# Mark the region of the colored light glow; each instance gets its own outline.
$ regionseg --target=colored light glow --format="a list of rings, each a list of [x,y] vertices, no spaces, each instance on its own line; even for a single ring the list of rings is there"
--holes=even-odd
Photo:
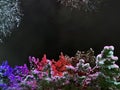
[[[46,59],[46,55],[43,56],[42,60],[37,59],[39,58],[31,57],[30,55],[29,59],[30,65],[30,69],[28,68],[26,64],[25,64],[22,66],[16,66],[13,68],[9,66],[7,61],[3,62],[0,66],[0,89],[5,90],[17,90],[15,89],[22,90],[49,90],[53,89],[56,90],[65,88],[65,86],[67,87],[71,87],[71,85],[73,85],[73,89],[75,88],[81,90],[87,90],[95,88],[97,90],[101,88],[104,88],[103,85],[99,84],[102,83],[104,80],[104,83],[108,84],[107,90],[109,90],[109,88],[116,88],[116,90],[119,90],[120,82],[117,80],[119,76],[120,78],[120,69],[118,65],[116,64],[115,63],[117,58],[110,52],[114,52],[112,51],[115,50],[110,48],[114,46],[107,46],[107,50],[106,47],[105,47],[101,53],[96,57],[96,61],[93,63],[97,64],[93,67],[91,67],[91,61],[87,61],[82,58],[83,53],[77,53],[75,57],[72,57],[64,56],[62,52],[60,56],[58,61],[50,60]],[[112,87],[110,87],[108,81],[106,82],[107,79],[110,83],[114,82],[113,83]],[[88,55],[89,51],[87,54],[86,52],[86,57],[92,57]],[[74,63],[72,62],[76,60],[79,62]],[[103,63],[102,64],[99,62],[103,61]],[[112,77],[111,79],[109,78],[109,80],[108,77]],[[94,57],[92,55],[93,59],[94,61]],[[92,82],[97,82],[95,83]],[[112,73],[111,71],[112,69]]]

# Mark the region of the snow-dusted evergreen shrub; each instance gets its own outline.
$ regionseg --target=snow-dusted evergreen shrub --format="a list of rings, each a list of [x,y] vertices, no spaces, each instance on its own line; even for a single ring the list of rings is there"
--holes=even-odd
[[[78,51],[74,57],[64,56],[62,52],[60,56],[58,61],[50,60],[46,58],[46,56],[45,54],[41,61],[39,58],[31,57],[30,55],[29,60],[30,64],[30,68],[29,69],[25,63],[23,66],[16,66],[13,68],[12,68],[8,65],[7,61],[2,63],[2,65],[0,65],[0,90],[46,90],[120,90],[120,69],[118,65],[114,63],[119,59],[115,56],[114,55],[114,47],[112,46],[106,46],[99,55],[95,58],[93,50],[91,48],[90,50],[86,52],[82,52]]]

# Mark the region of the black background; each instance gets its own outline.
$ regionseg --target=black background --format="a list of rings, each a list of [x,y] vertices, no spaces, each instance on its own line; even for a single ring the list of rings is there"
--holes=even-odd
[[[120,9],[119,0],[109,0],[104,3],[100,5],[99,10],[98,10],[94,12],[87,13],[83,13],[82,11],[75,9],[71,10],[62,6],[57,3],[56,4],[56,0],[22,0],[21,3],[21,8],[23,12],[24,16],[22,17],[22,21],[20,27],[12,33],[12,34],[4,43],[0,45],[0,61],[8,60],[10,65],[23,65],[23,63],[28,63],[28,56],[33,56],[37,57],[42,58],[43,54],[46,53],[48,59],[52,59],[53,57],[56,61],[57,60],[61,51],[68,55],[73,56],[76,52],[78,50],[87,50],[92,47],[95,52],[95,55],[99,54],[105,45],[111,45],[115,46],[115,55],[120,56],[120,35],[119,37],[120,31]]]

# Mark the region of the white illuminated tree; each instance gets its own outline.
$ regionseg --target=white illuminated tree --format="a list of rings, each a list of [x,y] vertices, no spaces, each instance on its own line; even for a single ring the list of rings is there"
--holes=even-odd
[[[65,6],[68,7],[73,8],[71,9],[75,8],[78,9],[82,11],[88,12],[91,11],[95,11],[99,5],[103,0],[59,0],[57,1],[61,3],[60,4]]]
[[[19,26],[21,18],[20,8],[20,4],[19,0],[0,0],[0,42],[4,41],[3,40],[3,37],[4,39],[7,35],[11,35],[10,34],[14,28]]]

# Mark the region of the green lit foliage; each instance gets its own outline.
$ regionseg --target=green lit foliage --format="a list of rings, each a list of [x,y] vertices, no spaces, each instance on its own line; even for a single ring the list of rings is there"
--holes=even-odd
[[[102,53],[98,55],[96,59],[96,64],[99,68],[99,71],[100,73],[96,80],[95,79],[97,86],[98,86],[103,90],[120,90],[120,83],[119,79],[120,77],[120,69],[118,65],[114,63],[118,60],[118,57],[114,56],[114,52],[112,51],[114,51],[114,47],[112,46],[105,46],[102,52],[100,52]]]

